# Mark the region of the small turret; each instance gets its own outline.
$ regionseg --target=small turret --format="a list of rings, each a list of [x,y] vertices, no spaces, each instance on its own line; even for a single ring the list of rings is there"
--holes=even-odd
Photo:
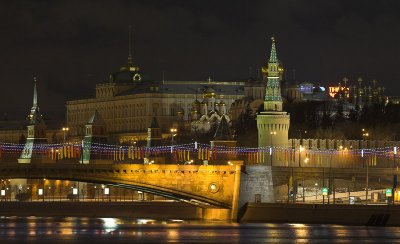
[[[204,99],[200,104],[200,114],[202,115],[206,115],[208,112],[207,103]]]
[[[221,116],[226,114],[227,110],[226,112],[226,104],[221,100],[218,104],[218,109]]]
[[[46,131],[46,127],[43,119],[38,105],[37,86],[37,79],[35,76],[34,79],[33,104],[28,117],[29,123],[27,127],[27,137],[25,145],[23,150],[18,161],[20,163],[30,163],[34,160],[39,161],[44,161],[44,156],[38,152],[39,150],[35,148],[37,144],[47,143]]]

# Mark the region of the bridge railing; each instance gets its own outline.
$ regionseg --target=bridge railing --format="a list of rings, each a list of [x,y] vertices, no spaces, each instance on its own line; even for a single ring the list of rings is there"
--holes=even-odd
[[[40,157],[56,162],[62,160],[74,160],[77,162],[85,157],[89,158],[89,160],[103,160],[112,163],[124,162],[135,163],[193,163],[202,163],[207,162],[210,164],[217,163],[221,164],[228,163],[232,160],[239,160],[248,165],[266,164],[267,165],[293,167],[324,167],[347,168],[361,168],[367,166],[381,168],[388,168],[397,167],[396,157],[397,153],[397,147],[388,147],[350,150],[346,148],[322,150],[318,149],[272,147],[250,148],[243,147],[211,146],[207,144],[195,143],[183,144],[170,146],[144,147],[93,143],[87,144],[75,143],[53,144],[35,144],[30,148],[23,144],[0,143],[0,161],[16,161],[24,150],[31,150],[32,157]]]

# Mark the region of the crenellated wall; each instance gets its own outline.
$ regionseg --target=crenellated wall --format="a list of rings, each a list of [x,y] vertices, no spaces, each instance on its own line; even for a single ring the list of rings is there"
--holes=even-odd
[[[400,145],[400,141],[389,141],[367,140],[345,140],[323,139],[289,139],[288,145],[293,148],[298,148],[300,144],[300,140],[302,142],[302,146],[309,149],[319,149],[323,150],[328,149],[335,149],[340,150],[345,148],[349,150],[354,149],[365,149],[380,148],[397,146],[398,148]]]

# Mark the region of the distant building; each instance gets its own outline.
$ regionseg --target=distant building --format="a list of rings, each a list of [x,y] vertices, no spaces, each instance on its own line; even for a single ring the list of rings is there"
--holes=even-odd
[[[328,93],[326,91],[325,87],[309,82],[305,81],[307,82],[292,83],[286,86],[283,90],[283,97],[289,102],[313,101],[329,101],[333,100],[333,99],[329,97]]]
[[[331,97],[336,99],[339,102],[352,104],[354,106],[363,107],[363,106],[386,102],[387,98],[384,94],[385,88],[377,85],[379,83],[375,80],[372,80],[371,84],[363,84],[363,78],[358,78],[356,83],[352,85],[348,85],[349,79],[345,77],[342,81],[343,83],[339,82],[337,86],[329,87],[329,93]]]
[[[157,119],[162,133],[168,134],[171,127],[183,126],[187,130],[191,130],[191,122],[201,119],[209,120],[212,114],[217,114],[213,117],[219,117],[230,109],[232,103],[236,100],[244,97],[244,82],[228,82],[214,81],[210,79],[206,81],[160,81],[148,80],[143,77],[138,66],[134,64],[132,57],[129,55],[127,64],[121,67],[120,71],[111,74],[108,80],[96,85],[96,96],[92,98],[69,101],[67,103],[67,124],[70,129],[69,135],[80,139],[84,134],[84,126],[96,109],[105,122],[108,134],[111,135],[113,141],[124,143],[134,142],[138,140],[146,140],[147,127],[151,124],[153,117]],[[199,99],[203,99],[200,103]]]

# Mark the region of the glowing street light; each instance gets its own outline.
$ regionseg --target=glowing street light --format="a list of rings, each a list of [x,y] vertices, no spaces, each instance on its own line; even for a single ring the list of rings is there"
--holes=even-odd
[[[63,140],[64,144],[66,140],[66,134],[69,130],[69,127],[62,127],[63,135]]]
[[[305,149],[301,146],[303,145],[300,145],[299,150],[299,167],[301,167],[301,152]]]
[[[363,159],[364,163],[366,166],[366,193],[365,191],[366,199],[366,206],[368,203],[368,196],[369,178],[369,164],[365,158],[364,160],[364,150],[363,150],[365,138],[368,138],[369,136],[369,134],[363,127],[362,132],[363,142],[363,146],[361,152],[361,156]]]
[[[270,142],[271,140],[270,153],[270,161],[272,167],[273,165],[273,157],[272,153],[273,141],[273,136],[277,134],[276,131],[271,131],[273,132],[270,132],[271,139]]]
[[[173,141],[174,136],[178,135],[177,134],[177,130],[178,131],[176,128],[172,128],[170,129],[171,137],[171,153],[173,153],[173,147],[174,139]]]
[[[398,170],[398,168],[396,164],[397,147],[395,145],[393,148],[393,186],[392,190],[394,194],[395,193],[397,186],[397,174],[395,172],[395,168],[397,172]],[[395,198],[393,194],[393,199],[392,204],[394,204]]]

